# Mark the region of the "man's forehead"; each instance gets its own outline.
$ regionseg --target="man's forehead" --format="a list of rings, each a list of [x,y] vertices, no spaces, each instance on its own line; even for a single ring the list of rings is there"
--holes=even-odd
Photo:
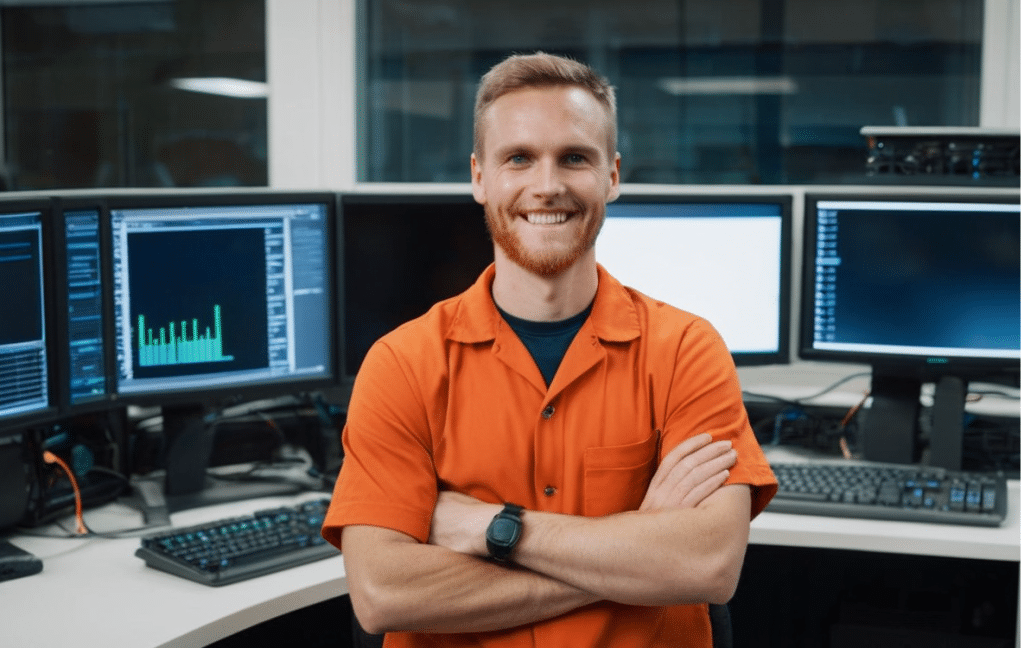
[[[560,85],[522,88],[505,94],[495,100],[482,114],[482,136],[498,127],[503,135],[513,137],[516,125],[528,126],[536,124],[542,116],[535,114],[552,110],[557,114],[561,113],[568,121],[578,123],[584,130],[597,126],[601,129],[601,140],[610,135],[612,118],[607,109],[588,89],[576,86]],[[503,148],[512,142],[503,140]]]
[[[604,112],[604,108],[600,102],[590,91],[583,87],[568,85],[547,85],[543,86],[530,86],[510,91],[495,99],[485,111],[485,115],[490,112],[498,112],[515,111],[534,108],[539,105],[554,104],[560,104],[571,109],[585,112],[594,111]]]

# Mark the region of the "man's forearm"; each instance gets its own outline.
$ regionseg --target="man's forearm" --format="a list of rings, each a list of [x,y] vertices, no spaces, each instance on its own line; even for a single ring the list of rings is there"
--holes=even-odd
[[[662,605],[727,601],[736,586],[749,532],[750,491],[745,484],[721,487],[694,508],[676,508],[628,512],[597,518],[526,511],[523,515],[523,536],[511,558],[519,565],[605,599],[636,605]],[[451,524],[444,524],[446,534],[436,533],[432,540],[463,553],[485,556],[484,521],[500,507],[449,494],[440,501],[434,517],[442,513]]]
[[[350,527],[345,529],[344,544],[347,576],[353,605],[360,622],[367,631],[375,633],[390,631],[447,632],[482,632],[510,628],[551,618],[600,600],[595,596],[566,583],[513,565],[502,565],[435,546],[420,544],[398,532],[370,527]]]
[[[530,512],[524,514],[524,534],[515,556],[516,562],[531,570],[547,575],[609,600],[636,605],[670,605],[686,603],[725,602],[731,597],[737,583],[749,532],[749,486],[736,485],[722,488],[696,508],[630,512],[599,518],[590,518]]]

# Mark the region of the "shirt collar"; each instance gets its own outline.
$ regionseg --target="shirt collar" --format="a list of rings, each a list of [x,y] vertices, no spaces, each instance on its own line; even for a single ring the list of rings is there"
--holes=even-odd
[[[491,295],[491,288],[495,275],[495,267],[492,262],[484,271],[473,285],[462,294],[458,301],[454,319],[448,329],[447,336],[452,341],[469,344],[492,341],[496,338],[499,324],[502,320]],[[631,293],[598,263],[598,290],[588,322],[592,324],[598,337],[606,342],[626,342],[634,339],[640,335],[639,319]]]

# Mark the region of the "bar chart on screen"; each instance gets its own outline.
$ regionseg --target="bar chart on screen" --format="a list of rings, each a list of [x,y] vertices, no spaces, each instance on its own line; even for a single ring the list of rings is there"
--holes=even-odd
[[[213,305],[213,328],[206,324],[200,333],[199,319],[195,318],[190,321],[169,322],[154,332],[153,328],[147,328],[144,314],[138,315],[138,356],[140,366],[145,367],[232,361],[235,357],[224,354],[223,343],[221,309],[220,305]]]

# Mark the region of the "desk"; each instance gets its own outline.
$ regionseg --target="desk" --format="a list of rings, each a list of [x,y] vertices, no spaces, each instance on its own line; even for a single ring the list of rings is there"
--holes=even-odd
[[[341,556],[228,586],[209,587],[151,569],[132,554],[139,543],[137,538],[73,540],[41,538],[22,534],[11,537],[12,542],[45,560],[42,574],[0,583],[0,605],[4,645],[28,648],[68,645],[102,648],[202,647],[272,618],[348,593]],[[754,521],[751,532],[752,545],[853,549],[880,552],[1003,560],[1020,563],[1020,482],[1010,484],[1010,513],[1004,526],[993,529],[764,513]],[[250,500],[177,513],[171,517],[174,525],[186,525],[245,513],[278,504],[298,501],[313,495]],[[87,523],[97,532],[140,525],[139,515],[129,507],[113,504],[87,513]]]
[[[40,574],[0,583],[1,644],[21,648],[72,646],[111,648],[202,647],[270,619],[347,593],[342,557],[331,558],[244,582],[212,588],[150,568],[134,555],[139,539],[49,539],[20,534],[10,538],[13,543],[43,559],[44,567]],[[174,513],[171,522],[182,526],[237,515],[313,497],[313,495],[257,499]],[[86,521],[95,532],[135,527],[142,523],[139,514],[126,506],[114,504],[86,513]]]

